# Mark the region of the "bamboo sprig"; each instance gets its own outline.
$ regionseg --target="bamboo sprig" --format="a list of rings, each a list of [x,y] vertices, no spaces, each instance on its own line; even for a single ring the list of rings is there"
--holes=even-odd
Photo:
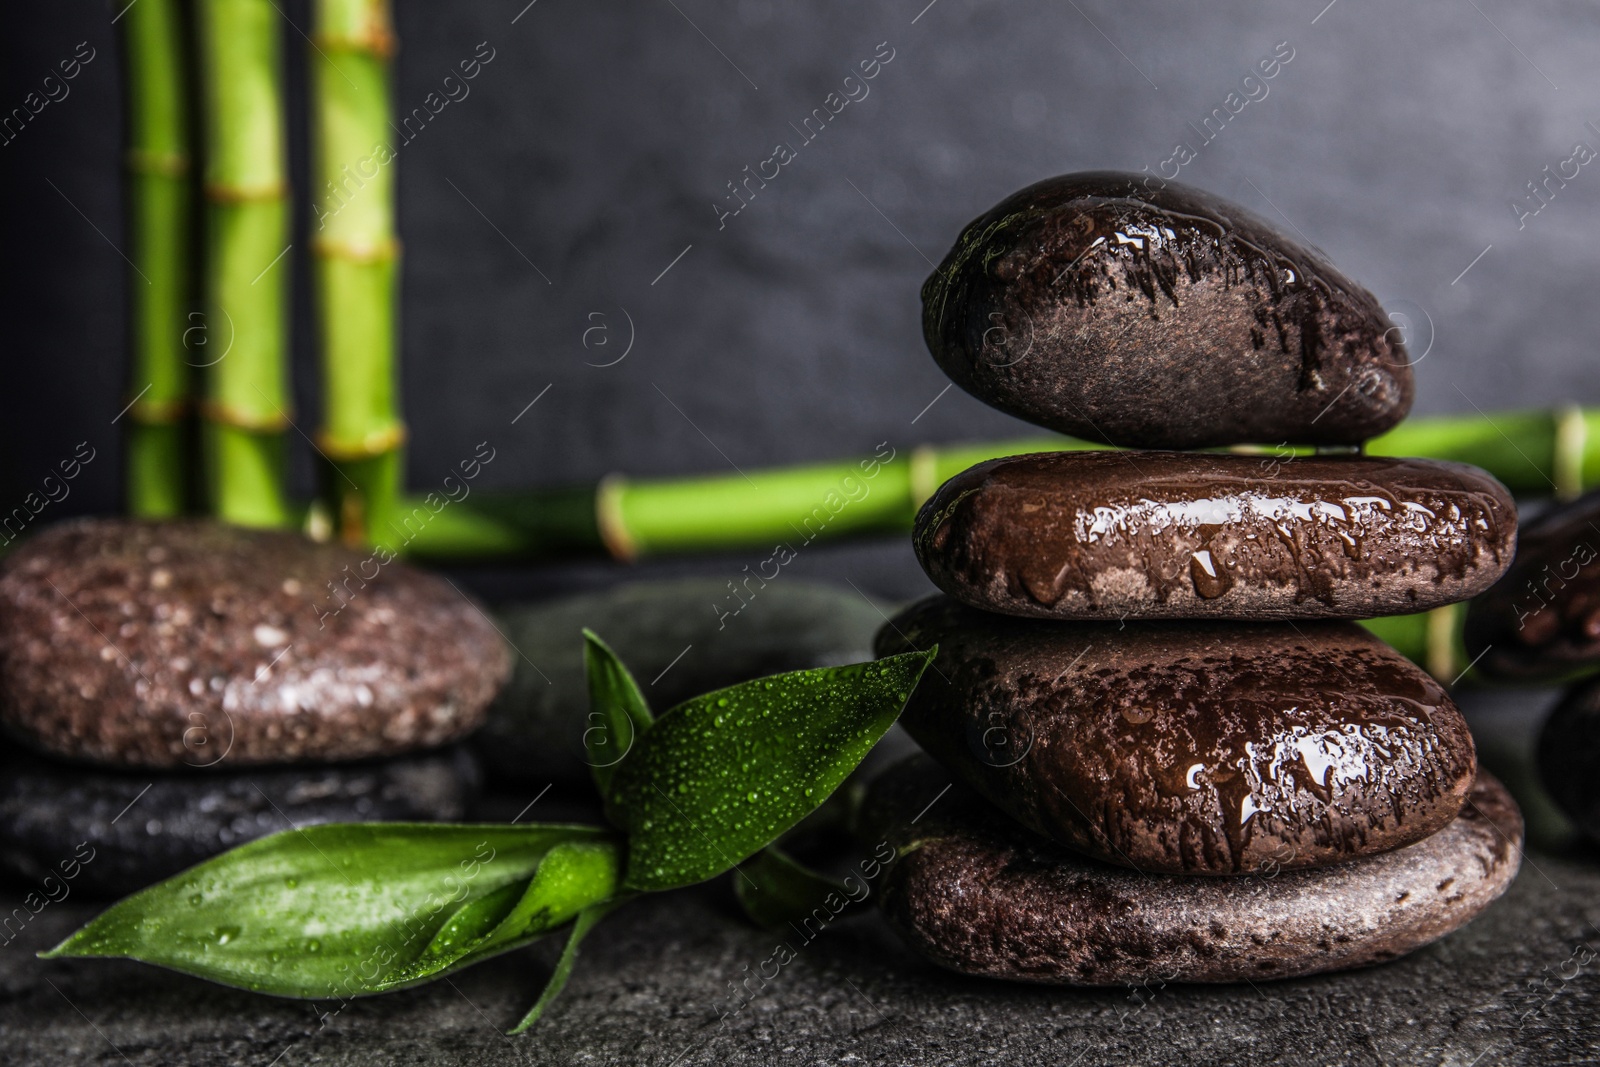
[[[132,353],[126,428],[128,510],[135,516],[161,518],[179,515],[186,511],[189,480],[187,449],[191,376],[183,345],[190,294],[192,215],[188,176],[191,162],[191,130],[186,106],[191,80],[177,0],[146,0],[127,9],[122,21],[128,103],[127,193],[130,240],[138,266],[129,273],[130,342]]]
[[[621,559],[677,553],[786,547],[795,552],[813,541],[872,534],[905,534],[918,508],[947,478],[983,460],[1022,453],[1106,447],[1065,437],[1049,437],[899,450],[884,445],[872,457],[724,475],[634,481],[612,475],[595,486],[494,493],[472,491],[456,500],[441,492],[403,500],[385,528],[373,533],[390,550],[430,558],[535,560],[565,556],[606,554]],[[1425,457],[1468,463],[1485,469],[1521,495],[1552,495],[1563,480],[1588,488],[1600,483],[1600,412],[1600,408],[1418,418],[1369,443],[1369,454]],[[1266,464],[1288,449],[1258,448]]]
[[[203,408],[211,511],[222,519],[243,525],[286,526],[294,513],[285,491],[285,435],[290,423],[287,298],[290,269],[283,91],[280,50],[282,18],[272,0],[197,0],[202,98],[205,123],[206,270],[207,390]]]
[[[317,444],[334,467],[327,484],[342,539],[353,545],[367,542],[370,529],[383,526],[400,496],[405,432],[400,416],[396,364],[398,247],[395,235],[394,160],[388,142],[391,118],[389,68],[395,45],[389,0],[315,0],[315,48],[310,52],[313,126],[313,205],[312,238],[324,387],[324,420]]]

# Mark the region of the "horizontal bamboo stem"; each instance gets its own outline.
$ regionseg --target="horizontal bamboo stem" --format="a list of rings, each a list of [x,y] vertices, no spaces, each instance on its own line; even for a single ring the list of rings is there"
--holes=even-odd
[[[738,474],[635,481],[612,476],[596,486],[495,493],[478,491],[463,483],[452,498],[444,492],[401,502],[397,514],[410,520],[402,536],[375,530],[374,537],[394,550],[428,558],[533,560],[574,555],[607,555],[627,559],[657,555],[750,548],[770,549],[781,543],[795,550],[817,541],[858,535],[906,533],[920,504],[946,479],[986,459],[1031,452],[1105,448],[1066,437],[1037,438],[898,451],[887,445],[869,457]],[[1473,464],[1488,471],[1523,495],[1551,494],[1563,469],[1585,489],[1600,483],[1600,409],[1417,418],[1370,443],[1369,454],[1418,456]]]

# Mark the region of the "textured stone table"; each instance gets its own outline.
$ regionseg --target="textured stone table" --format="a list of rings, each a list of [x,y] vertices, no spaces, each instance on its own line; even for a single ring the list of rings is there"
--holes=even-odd
[[[1600,855],[1584,851],[1530,854],[1513,888],[1478,921],[1430,948],[1382,968],[1327,977],[1243,986],[1084,991],[1005,985],[945,974],[908,955],[874,914],[844,921],[808,945],[736,1014],[718,1018],[741,1002],[728,989],[772,954],[776,939],[743,923],[722,885],[636,901],[591,935],[567,992],[533,1032],[517,1039],[502,1036],[531,1000],[555,953],[554,943],[514,953],[432,986],[348,1004],[321,1024],[311,1004],[253,996],[126,961],[39,961],[32,956],[94,913],[96,905],[71,900],[47,907],[0,954],[0,1062],[11,1064],[277,1064],[677,1064],[1005,1064],[1091,1067],[1100,1064],[1406,1064],[1450,1066],[1595,1062],[1600,1056],[1599,1004],[1600,946]]]

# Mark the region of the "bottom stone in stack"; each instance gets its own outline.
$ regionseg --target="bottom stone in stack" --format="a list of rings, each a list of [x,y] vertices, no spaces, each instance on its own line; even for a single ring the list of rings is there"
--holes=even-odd
[[[1196,877],[1144,874],[1081,856],[1025,829],[958,782],[927,756],[915,756],[875,779],[863,802],[859,829],[864,836],[893,845],[897,856],[878,895],[883,912],[911,947],[934,962],[961,973],[1041,983],[1094,986],[1156,982],[1228,982],[1300,976],[1385,962],[1413,951],[1466,924],[1504,891],[1517,873],[1524,828],[1516,804],[1500,782],[1481,770],[1460,815],[1437,833],[1405,848],[1318,869],[1291,871],[1270,869],[1239,877]]]

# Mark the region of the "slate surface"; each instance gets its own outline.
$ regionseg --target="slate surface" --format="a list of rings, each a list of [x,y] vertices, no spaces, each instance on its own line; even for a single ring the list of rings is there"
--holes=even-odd
[[[943,973],[909,955],[874,914],[846,920],[805,946],[768,984],[750,978],[751,996],[736,997],[730,986],[758,972],[777,940],[743,923],[725,890],[695,889],[638,901],[591,934],[567,991],[534,1032],[517,1039],[502,1036],[529,1003],[557,948],[552,943],[485,963],[445,983],[345,1005],[312,1005],[258,997],[124,961],[37,961],[31,956],[95,911],[71,899],[43,910],[0,955],[0,1064],[140,1065],[599,1064],[675,1065],[816,1064],[1005,1064],[1047,1067],[1142,1064],[1337,1065],[1410,1064],[1442,1067],[1584,1063],[1600,1058],[1595,948],[1600,945],[1600,861],[1594,856],[1535,853],[1510,891],[1473,925],[1405,959],[1378,969],[1256,986],[1080,991],[992,983]]]

